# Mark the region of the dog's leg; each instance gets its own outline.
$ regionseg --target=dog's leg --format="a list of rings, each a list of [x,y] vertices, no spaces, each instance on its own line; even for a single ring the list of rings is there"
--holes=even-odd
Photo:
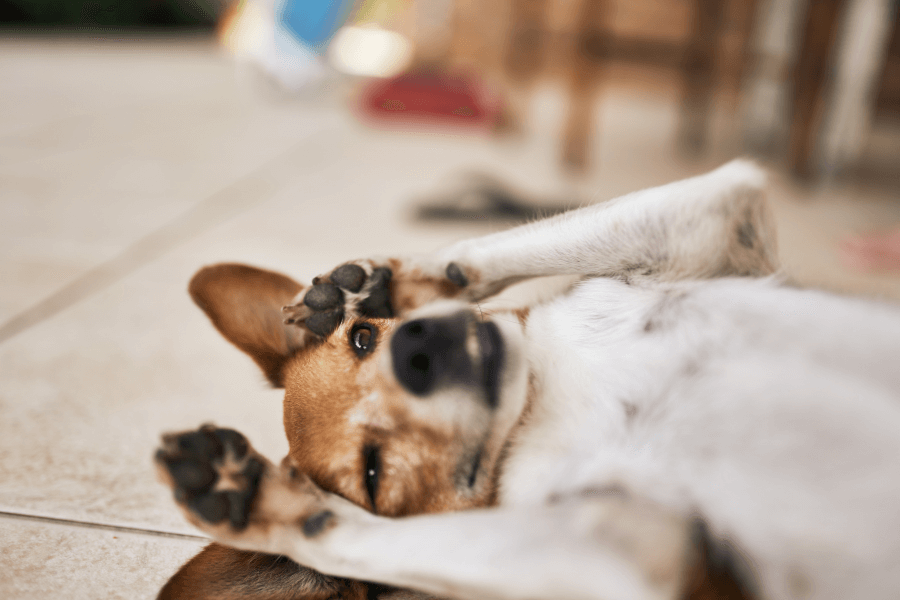
[[[554,275],[614,276],[634,282],[643,279],[666,280],[719,277],[731,275],[762,276],[774,273],[777,267],[774,227],[764,197],[765,174],[748,161],[735,161],[708,174],[634,193],[622,198],[488,236],[466,240],[432,254],[402,259],[362,260],[349,263],[313,280],[314,286],[303,289],[285,310],[286,322],[301,323],[316,335],[327,336],[345,316],[393,317],[440,298],[459,298],[466,301],[479,301],[497,293],[509,285],[532,277]]]
[[[297,324],[321,338],[331,333],[343,319],[358,316],[374,318],[391,318],[440,298],[454,298],[461,294],[463,287],[449,278],[429,260],[412,258],[402,259],[391,258],[358,260],[341,265],[328,274],[315,277],[312,286],[302,289],[289,305],[283,307],[282,311],[286,324]]]
[[[495,293],[511,283],[535,276],[566,274],[621,277],[630,280],[648,279],[667,280],[735,275],[760,276],[771,274],[777,269],[775,230],[764,199],[765,173],[748,161],[735,161],[707,174],[631,194],[610,202],[577,210],[503,232],[457,243],[437,253],[432,260],[447,270],[448,279],[466,287],[465,297],[477,300]]]
[[[711,579],[703,568],[705,558],[694,520],[667,512],[657,505],[614,491],[546,506],[481,510],[397,519],[381,518],[335,495],[326,493],[285,464],[278,468],[256,453],[238,433],[206,426],[199,431],[167,436],[156,458],[162,478],[174,488],[176,499],[191,522],[220,542],[249,551],[285,555],[321,573],[413,589],[440,596],[508,600],[551,598],[562,600],[608,600],[705,597],[692,593]]]

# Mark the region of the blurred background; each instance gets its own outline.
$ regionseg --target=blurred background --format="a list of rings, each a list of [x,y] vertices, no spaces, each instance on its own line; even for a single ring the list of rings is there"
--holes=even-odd
[[[0,598],[151,598],[174,570],[203,544],[155,480],[150,461],[159,433],[211,421],[237,427],[273,459],[285,453],[278,390],[266,390],[254,366],[220,338],[185,294],[188,278],[204,264],[233,260],[278,269],[305,281],[351,258],[426,251],[458,239],[706,171],[737,156],[752,156],[767,167],[786,275],[796,283],[897,301],[900,291],[900,1],[886,0],[0,0]]]

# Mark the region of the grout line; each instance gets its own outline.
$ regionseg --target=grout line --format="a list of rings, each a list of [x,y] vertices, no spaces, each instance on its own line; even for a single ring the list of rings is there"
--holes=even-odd
[[[328,158],[328,152],[324,152],[322,137],[334,138],[332,131],[319,131],[252,171],[194,205],[179,216],[134,242],[117,255],[86,272],[36,304],[15,315],[0,326],[0,344],[31,327],[51,317],[84,299],[108,287],[139,268],[155,260],[170,250],[244,210],[268,200],[276,193],[286,174],[297,176],[301,166],[308,170],[314,168],[319,161]],[[311,146],[321,148],[313,154],[318,160],[309,160]]]
[[[89,522],[70,519],[5,511],[0,511],[0,518],[8,518],[57,524],[87,528],[147,535],[196,541],[211,541],[206,537],[195,535],[162,531],[129,526],[113,525]]]

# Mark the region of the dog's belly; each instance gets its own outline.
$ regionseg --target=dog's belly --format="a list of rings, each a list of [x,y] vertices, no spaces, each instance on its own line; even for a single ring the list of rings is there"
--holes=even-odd
[[[732,536],[755,560],[765,591],[772,597],[793,597],[812,585],[820,598],[881,597],[900,586],[900,388],[900,311],[880,304],[779,287],[774,281],[737,280],[668,284],[643,289],[612,280],[591,280],[556,302],[531,312],[528,328],[528,352],[539,390],[528,423],[519,433],[502,479],[502,503],[543,502],[549,497],[619,486],[682,510],[700,512],[718,534]]]

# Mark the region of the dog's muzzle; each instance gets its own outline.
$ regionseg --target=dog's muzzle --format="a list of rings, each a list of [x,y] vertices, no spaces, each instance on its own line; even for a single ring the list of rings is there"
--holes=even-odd
[[[439,388],[451,385],[462,385],[481,388],[484,393],[487,404],[493,408],[497,406],[499,394],[499,379],[503,358],[503,341],[497,326],[491,322],[476,322],[472,313],[462,311],[446,317],[416,319],[403,324],[394,334],[391,341],[391,349],[394,374],[403,387],[417,396],[424,397]],[[478,356],[472,357],[467,350],[469,335],[474,335],[477,341]]]

